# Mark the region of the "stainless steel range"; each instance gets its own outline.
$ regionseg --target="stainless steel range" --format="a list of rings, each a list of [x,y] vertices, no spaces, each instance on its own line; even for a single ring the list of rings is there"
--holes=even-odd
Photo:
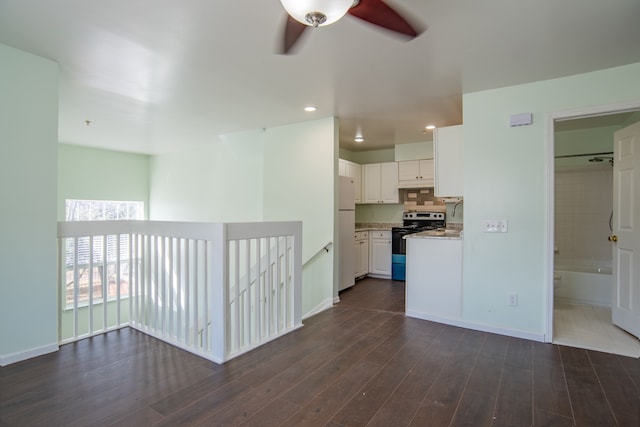
[[[392,227],[392,280],[405,280],[406,272],[406,244],[404,238],[406,235],[423,231],[446,227],[445,214],[441,212],[405,212],[403,215],[403,227]]]

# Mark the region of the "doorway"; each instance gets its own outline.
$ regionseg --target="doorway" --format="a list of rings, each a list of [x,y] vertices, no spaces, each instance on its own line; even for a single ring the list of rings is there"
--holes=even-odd
[[[547,340],[560,344],[621,354],[636,357],[640,356],[640,341],[611,323],[611,301],[613,284],[611,279],[612,253],[611,244],[606,240],[611,233],[611,221],[613,214],[613,132],[640,120],[640,103],[629,105],[568,112],[549,117],[548,139],[549,165],[549,270]]]

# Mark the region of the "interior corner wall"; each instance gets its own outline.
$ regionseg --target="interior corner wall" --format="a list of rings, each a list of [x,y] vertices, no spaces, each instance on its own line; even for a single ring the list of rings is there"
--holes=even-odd
[[[2,243],[0,247],[0,366],[57,350],[57,248],[56,199],[58,115],[58,65],[50,61],[0,44],[0,158],[0,198],[3,208],[0,212],[0,222],[2,226]]]
[[[263,213],[263,156],[264,130],[254,130],[215,137],[211,143],[177,152],[153,156],[150,165],[150,197],[149,218],[153,220],[178,221],[227,222],[261,221]]]
[[[150,156],[145,154],[138,154],[65,144],[58,144],[58,221],[64,221],[65,199],[73,199],[126,201],[142,201],[147,212],[149,205],[149,170]]]
[[[465,132],[464,155],[465,206],[464,215],[463,310],[463,320],[469,323],[522,332],[526,335],[544,339],[548,289],[547,278],[548,240],[548,179],[546,170],[548,161],[546,149],[546,115],[588,107],[635,101],[640,99],[640,63],[590,73],[487,91],[466,94],[462,97]],[[482,229],[483,221],[490,219],[508,219],[508,233],[484,233]],[[509,128],[509,115],[533,112],[533,125]],[[507,306],[507,295],[513,292],[518,293],[518,307]]]
[[[319,120],[267,129],[265,133],[264,158],[264,221],[286,221],[301,220],[303,224],[303,268],[302,316],[330,307],[333,301],[334,281],[334,244],[329,254],[321,249],[328,243],[334,241],[335,193],[338,148],[337,135],[337,119],[332,117]]]

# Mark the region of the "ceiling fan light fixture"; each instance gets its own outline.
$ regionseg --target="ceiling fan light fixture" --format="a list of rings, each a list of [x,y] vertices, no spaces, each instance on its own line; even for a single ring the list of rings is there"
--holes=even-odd
[[[315,27],[329,25],[337,21],[345,15],[354,2],[353,0],[280,0],[282,5],[289,15],[302,24]]]

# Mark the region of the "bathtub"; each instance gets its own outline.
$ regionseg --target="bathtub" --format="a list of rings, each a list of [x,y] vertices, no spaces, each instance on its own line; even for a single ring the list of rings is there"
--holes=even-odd
[[[566,265],[556,265],[554,271],[554,299],[565,302],[573,303],[594,305],[611,307],[612,297],[612,284],[611,267]]]

